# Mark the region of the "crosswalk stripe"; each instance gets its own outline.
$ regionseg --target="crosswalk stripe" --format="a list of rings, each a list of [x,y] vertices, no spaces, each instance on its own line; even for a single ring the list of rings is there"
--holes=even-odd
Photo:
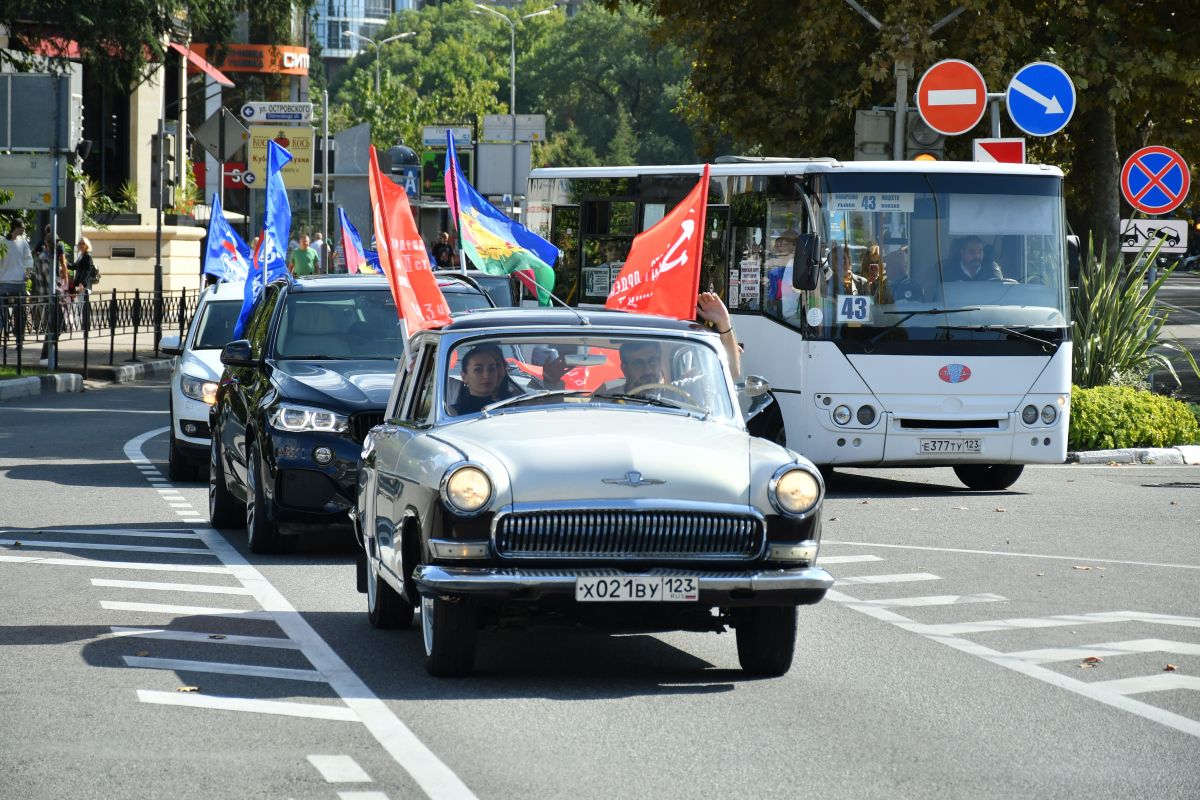
[[[106,610],[133,611],[174,614],[178,616],[206,616],[235,617],[247,619],[273,620],[273,616],[269,612],[261,611],[176,605],[109,601],[101,601],[100,606]]]
[[[974,593],[976,594],[927,596],[871,600],[855,600],[848,603],[852,605],[882,608],[897,607],[911,607],[942,606],[973,603],[996,602],[1004,601],[1008,599],[1002,595],[987,593]]]
[[[155,704],[185,706],[189,707],[268,714],[329,720],[358,722],[359,718],[351,708],[343,706],[329,706],[306,703],[212,696],[190,693],[182,693],[145,690],[137,690],[138,699],[142,702]]]
[[[211,574],[232,574],[232,570],[226,566],[174,564],[143,562],[98,561],[82,558],[45,558],[38,556],[20,556],[0,555],[0,563],[18,563],[42,566],[67,566],[100,569],[117,569]]]
[[[1135,694],[1182,689],[1193,690],[1200,690],[1200,677],[1181,675],[1177,673],[1164,673],[1152,675],[1091,683],[1092,686],[1123,695]]]
[[[321,774],[324,779],[331,783],[372,782],[371,778],[351,756],[345,755],[310,755],[306,758]]]
[[[0,545],[39,548],[51,548],[65,550],[98,550],[128,552],[184,554],[216,557],[212,552],[201,548],[186,548],[159,546],[123,545],[89,542],[67,542],[30,540],[0,539]],[[18,540],[21,544],[17,545]]]
[[[858,585],[895,583],[940,580],[939,576],[928,573],[913,573],[876,575],[842,577],[836,579],[835,586],[842,585]]]
[[[176,591],[201,593],[240,595],[251,595],[253,591],[241,586],[221,586],[198,584],[137,581],[94,578],[90,581],[95,587],[124,588],[155,591]]]
[[[1038,664],[1077,660],[1092,657],[1106,657],[1131,654],[1164,653],[1183,655],[1200,655],[1200,644],[1156,639],[1141,639],[1126,641],[1099,643],[1090,645],[1061,648],[1044,648],[1006,653],[1007,656]]]
[[[820,555],[817,562],[821,565],[883,561],[879,556],[871,555],[826,556]]]
[[[172,539],[184,539],[195,540],[200,538],[198,534],[192,531],[149,529],[112,529],[98,528],[80,529],[76,528],[62,529],[57,528],[52,530],[30,529],[3,529],[3,534],[13,536],[26,536],[52,534],[65,534],[91,536],[107,536],[127,538]],[[27,544],[31,543],[35,540],[22,540]]]
[[[301,649],[299,644],[290,639],[279,637],[266,637],[170,630],[151,628],[142,628],[119,626],[111,626],[110,630],[115,637],[129,637],[223,645],[245,646],[297,650]]]
[[[948,635],[952,636],[1008,630],[1046,628],[1090,624],[1100,624],[1118,622],[1143,622],[1188,627],[1200,627],[1200,618],[1155,614],[1142,612],[1122,611],[1069,615],[1058,615],[1039,618],[1022,618],[976,622],[937,624],[921,624],[914,628],[917,632],[933,635]]]
[[[125,662],[129,667],[190,672],[194,672],[304,681],[311,682],[326,682],[325,676],[315,670],[274,667],[254,665],[134,656],[123,656]]]

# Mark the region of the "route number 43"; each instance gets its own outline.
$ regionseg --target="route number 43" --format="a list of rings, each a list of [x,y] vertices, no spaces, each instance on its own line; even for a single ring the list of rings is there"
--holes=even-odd
[[[841,299],[837,309],[837,323],[862,323],[867,321],[870,316],[871,300],[870,296],[846,296]]]

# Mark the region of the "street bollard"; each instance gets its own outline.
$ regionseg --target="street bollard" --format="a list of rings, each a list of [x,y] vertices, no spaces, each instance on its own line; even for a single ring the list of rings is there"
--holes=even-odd
[[[134,289],[134,300],[131,314],[133,327],[133,336],[131,357],[126,361],[131,362],[137,362],[138,360],[136,353],[137,349],[137,337],[141,314],[140,289]]]
[[[110,348],[108,364],[113,366],[115,355],[115,331],[117,320],[117,294],[115,288],[111,290],[111,297],[108,312],[108,319],[110,330]]]
[[[90,295],[85,292],[82,324],[83,334],[83,378],[86,379],[88,375],[89,359],[89,343],[90,321]]]

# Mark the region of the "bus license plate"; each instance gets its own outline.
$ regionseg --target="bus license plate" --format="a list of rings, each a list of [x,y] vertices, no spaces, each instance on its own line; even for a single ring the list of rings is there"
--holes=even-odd
[[[977,454],[981,452],[981,440],[977,438],[969,439],[928,439],[922,438],[919,443],[919,452],[925,454],[929,453],[968,454]]]
[[[693,576],[611,576],[607,577],[580,577],[576,579],[575,598],[577,602],[698,602],[698,579]]]

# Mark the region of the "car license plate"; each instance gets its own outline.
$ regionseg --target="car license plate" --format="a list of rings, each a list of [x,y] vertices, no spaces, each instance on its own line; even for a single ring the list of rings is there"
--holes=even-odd
[[[605,577],[580,577],[575,580],[575,599],[579,602],[698,602],[698,579],[692,576],[609,576]]]
[[[931,439],[921,438],[919,444],[919,452],[924,454],[929,453],[945,453],[954,454],[958,453],[971,454],[977,454],[981,452],[981,439],[976,438],[966,439]]]

